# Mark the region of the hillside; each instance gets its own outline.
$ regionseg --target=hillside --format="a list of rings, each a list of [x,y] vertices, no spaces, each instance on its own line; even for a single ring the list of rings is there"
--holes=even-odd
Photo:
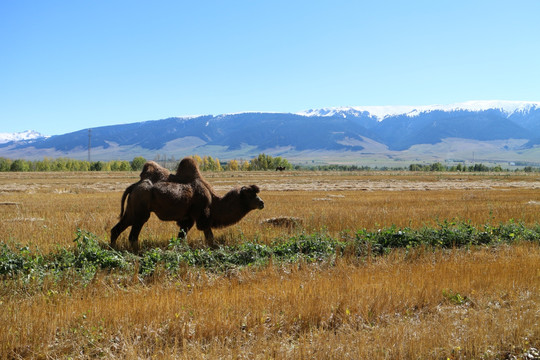
[[[91,156],[93,160],[130,159],[139,155],[152,159],[159,154],[178,158],[191,154],[211,155],[220,159],[248,158],[262,152],[277,156],[283,156],[297,162],[370,162],[390,165],[394,162],[459,160],[506,161],[533,161],[538,158],[540,141],[540,103],[512,102],[489,102],[485,101],[441,106],[407,107],[357,107],[310,110],[300,113],[246,113],[173,118],[91,128]],[[88,155],[88,128],[76,132],[32,139],[18,139],[0,144],[0,156],[14,158],[68,157],[85,159]]]

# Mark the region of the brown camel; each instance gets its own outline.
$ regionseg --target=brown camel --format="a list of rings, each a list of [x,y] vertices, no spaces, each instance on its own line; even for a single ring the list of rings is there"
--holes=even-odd
[[[181,184],[161,181],[153,185],[150,180],[146,179],[129,186],[127,206],[124,213],[124,202],[125,196],[122,197],[120,220],[111,230],[111,246],[115,246],[117,238],[128,226],[132,226],[129,239],[132,248],[138,251],[138,236],[142,227],[149,217],[152,210],[161,219],[167,221],[175,220],[182,229],[185,223],[193,225],[195,221],[202,228],[208,227],[209,211],[209,207],[211,200],[211,194],[198,181],[188,184]],[[181,229],[179,237],[183,234]]]
[[[111,229],[111,246],[115,246],[118,237],[127,227],[132,226],[129,236],[130,244],[133,250],[138,251],[138,237],[143,225],[149,219],[151,211],[155,213],[159,219],[166,221],[176,221],[180,228],[179,237],[187,235],[192,226],[196,223],[198,229],[204,231],[206,242],[211,247],[215,247],[212,228],[220,228],[235,224],[252,210],[264,208],[264,203],[257,194],[261,190],[255,185],[247,186],[233,189],[223,196],[214,198],[210,206],[209,213],[204,211],[208,207],[207,194],[201,193],[199,188],[191,184],[181,184],[170,182],[159,182],[153,185],[150,180],[146,179],[135,184],[130,192],[125,213],[121,212],[121,220]]]

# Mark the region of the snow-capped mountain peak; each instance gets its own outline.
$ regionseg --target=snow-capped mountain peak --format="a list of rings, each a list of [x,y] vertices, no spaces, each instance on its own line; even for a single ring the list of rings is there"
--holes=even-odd
[[[35,131],[31,130],[15,133],[0,133],[0,144],[15,141],[24,141],[33,140],[41,138],[45,138],[48,136],[45,136]]]
[[[499,110],[509,116],[517,112],[528,112],[535,108],[540,108],[540,102],[513,101],[497,100],[481,100],[477,101],[470,101],[445,105],[441,105],[421,106],[407,114],[411,117],[423,112],[438,111],[444,111],[448,112],[457,111],[476,111]]]
[[[403,115],[414,117],[422,113],[437,111],[443,111],[447,112],[458,111],[483,111],[493,109],[499,110],[509,116],[517,112],[525,113],[537,108],[540,109],[540,102],[515,101],[493,100],[482,100],[478,101],[472,101],[443,105],[438,104],[434,105],[410,106],[412,105],[396,106],[363,106],[341,107],[327,108],[303,111],[297,114],[307,116],[344,116],[351,115],[355,116],[364,115],[368,115],[376,118],[380,121],[390,116]]]

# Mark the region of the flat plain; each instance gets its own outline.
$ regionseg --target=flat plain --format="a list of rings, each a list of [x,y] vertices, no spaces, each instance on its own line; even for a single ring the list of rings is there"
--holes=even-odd
[[[90,282],[79,283],[64,279],[0,278],[0,358],[249,358],[363,358],[386,359],[443,358],[503,358],[508,355],[524,356],[540,346],[540,249],[537,241],[495,246],[480,246],[463,248],[395,250],[382,256],[367,259],[349,255],[320,261],[272,262],[256,267],[240,267],[220,272],[187,265],[176,273],[158,272],[147,278],[107,271],[97,272]],[[442,222],[466,222],[478,227],[517,220],[526,226],[537,226],[540,212],[540,175],[536,173],[481,173],[337,172],[294,171],[290,172],[219,172],[203,174],[221,195],[234,186],[258,184],[266,208],[251,212],[239,224],[214,232],[221,246],[232,246],[247,242],[269,245],[301,234],[324,233],[343,239],[360,230],[375,231],[393,226],[414,229],[436,226]],[[78,228],[96,235],[106,248],[111,227],[118,221],[121,195],[126,186],[138,180],[138,173],[106,172],[62,173],[0,173],[0,241],[10,248],[25,247],[44,254],[71,248]],[[176,224],[163,222],[153,216],[141,232],[142,249],[166,248],[177,232]],[[188,234],[188,246],[204,250],[203,234],[195,229]],[[120,238],[120,250],[128,252],[127,230]],[[270,219],[290,219],[286,226],[276,226]]]

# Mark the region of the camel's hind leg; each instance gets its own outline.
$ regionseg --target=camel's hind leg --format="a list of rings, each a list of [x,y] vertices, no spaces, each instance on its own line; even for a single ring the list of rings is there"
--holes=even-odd
[[[139,216],[137,216],[137,221],[132,225],[131,230],[129,236],[129,240],[131,249],[135,252],[138,252],[139,250],[138,238],[142,228],[144,225],[148,220],[150,216],[150,212],[143,214],[139,214]]]
[[[129,221],[127,220],[126,216],[123,216],[119,222],[111,229],[111,236],[110,243],[111,247],[115,248],[116,246],[116,241],[119,236],[127,227],[131,225]]]

